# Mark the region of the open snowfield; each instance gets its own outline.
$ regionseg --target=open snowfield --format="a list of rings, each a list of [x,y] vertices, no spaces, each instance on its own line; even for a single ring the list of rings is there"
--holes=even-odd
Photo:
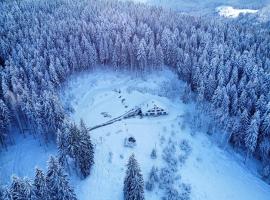
[[[170,93],[169,83],[176,85],[181,84],[172,72],[165,70],[142,78],[138,78],[125,73],[121,73],[100,71],[74,76],[65,86],[61,97],[65,105],[74,109],[71,116],[78,124],[80,119],[84,120],[90,128],[120,115],[136,106],[147,104],[154,101],[167,110],[170,115],[150,118],[145,117],[141,118],[137,117],[123,120],[110,125],[93,130],[91,135],[95,148],[95,164],[89,177],[82,181],[74,175],[71,176],[72,182],[79,200],[101,200],[122,199],[122,191],[127,161],[133,152],[140,165],[145,182],[148,178],[149,171],[154,164],[160,169],[165,164],[162,158],[162,150],[170,139],[178,143],[186,138],[192,149],[185,164],[179,168],[178,172],[182,177],[180,181],[191,185],[191,200],[268,200],[270,195],[270,187],[258,177],[257,173],[251,171],[243,164],[241,160],[220,148],[205,133],[197,132],[194,136],[188,125],[184,123],[184,115],[188,112],[193,113],[194,107],[190,105],[186,105],[181,102],[179,97],[171,98],[164,96]],[[42,146],[35,140],[20,139],[14,146],[9,147],[9,151],[0,154],[0,166],[1,178],[5,179],[13,173],[23,176],[33,176],[36,164],[44,168],[49,154],[55,154],[56,151],[54,145]],[[154,200],[161,199],[163,191],[156,188],[151,192],[146,191],[146,200]],[[124,147],[124,139],[132,135],[137,140],[134,148]],[[157,148],[157,159],[152,159],[150,155],[153,148]],[[179,96],[182,90],[179,88]]]
[[[252,9],[239,9],[229,6],[221,6],[216,9],[220,16],[221,16],[229,18],[236,18],[241,14],[254,14],[258,12],[258,10]]]
[[[137,3],[146,3],[152,5],[156,5],[165,7],[173,9],[177,11],[184,12],[186,12],[190,14],[201,15],[211,15],[215,13],[216,13],[217,9],[221,9],[223,13],[230,16],[230,17],[234,16],[238,17],[240,13],[256,13],[257,9],[260,9],[268,5],[269,5],[270,1],[268,0],[225,0],[206,0],[202,1],[194,0],[131,0]],[[123,1],[127,1],[129,0],[125,0]]]
[[[44,142],[36,139],[31,135],[24,136],[16,132],[13,136],[15,139],[15,144],[8,146],[7,151],[3,149],[0,153],[0,179],[3,184],[9,184],[12,175],[16,175],[22,177],[33,177],[35,171],[35,167],[39,167],[45,170],[46,168],[46,163],[50,155],[56,155],[57,150],[55,144],[51,142],[51,143],[45,145]]]
[[[159,96],[156,94],[165,83],[170,81],[177,82],[176,78],[171,72],[165,71],[165,72],[148,76],[143,80],[124,74],[98,72],[93,74],[84,75],[73,79],[68,85],[66,89],[66,100],[70,101],[75,111],[72,116],[78,123],[81,118],[91,127],[109,119],[100,114],[106,112],[113,117],[117,117],[133,107],[152,100],[159,102],[168,109],[169,115],[155,118],[134,118],[121,121],[92,131],[91,135],[96,146],[95,155],[95,165],[91,175],[84,181],[78,181],[76,185],[76,189],[79,199],[94,199],[99,200],[122,199],[122,190],[126,164],[129,156],[134,153],[140,165],[145,180],[147,180],[149,171],[153,165],[159,167],[164,165],[161,156],[164,145],[169,138],[179,142],[183,139],[187,139],[192,147],[192,151],[186,163],[179,171],[184,182],[192,185],[192,194],[191,196],[193,200],[241,200],[268,199],[270,194],[270,187],[265,183],[255,176],[234,158],[219,148],[203,133],[198,133],[192,137],[188,128],[181,128],[183,122],[182,115],[192,109],[179,101],[179,98],[174,100]],[[124,139],[129,136],[133,136],[137,141],[136,147],[132,149],[124,146]],[[157,188],[152,192],[146,192],[146,200],[152,200],[159,199],[160,193]],[[150,153],[155,146],[157,149],[157,160],[150,159]],[[161,144],[161,137],[165,137],[165,141]],[[110,152],[112,153],[111,163],[109,162]],[[122,99],[126,100],[122,104]]]

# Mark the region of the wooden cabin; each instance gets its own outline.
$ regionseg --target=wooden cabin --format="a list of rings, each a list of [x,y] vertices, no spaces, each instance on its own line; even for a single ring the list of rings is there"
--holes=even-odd
[[[157,116],[166,115],[168,114],[167,111],[166,111],[162,108],[159,107],[155,105],[154,107],[148,110],[143,114],[146,116],[155,116],[155,117]]]

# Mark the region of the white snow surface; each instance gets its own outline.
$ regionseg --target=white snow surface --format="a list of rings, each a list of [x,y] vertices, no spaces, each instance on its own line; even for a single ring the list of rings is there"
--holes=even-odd
[[[38,167],[42,169],[46,170],[47,161],[50,155],[55,155],[57,151],[54,143],[52,142],[45,144],[43,140],[38,139],[32,135],[24,135],[19,133],[15,131],[12,136],[14,139],[14,144],[7,147],[7,150],[2,150],[0,153],[0,180],[1,184],[8,184],[10,181],[12,176],[14,175],[22,177],[33,177],[35,171],[35,167]]]
[[[211,16],[217,12],[219,13],[219,8],[226,16],[224,17],[238,17],[240,13],[246,14],[247,13],[255,13],[258,11],[255,9],[260,9],[265,8],[266,13],[269,5],[269,0],[200,0],[202,1],[196,0],[121,0],[124,1],[132,1],[136,3],[144,3],[150,5],[158,6],[162,6],[168,8],[181,12],[187,13],[190,15],[194,14],[199,16],[207,14]],[[239,9],[244,8],[246,9]]]
[[[77,182],[76,191],[80,200],[89,199],[89,198],[99,200],[122,199],[122,191],[127,161],[129,156],[134,153],[140,165],[145,180],[147,180],[149,171],[154,164],[159,167],[164,164],[161,157],[163,147],[160,143],[160,137],[164,136],[167,139],[171,137],[176,140],[187,139],[190,143],[192,147],[192,152],[183,168],[180,169],[180,173],[184,182],[192,185],[192,200],[242,200],[252,200],[256,199],[261,200],[268,199],[270,194],[270,187],[264,182],[252,173],[238,160],[227,152],[218,147],[203,133],[199,133],[191,137],[189,129],[181,130],[180,125],[182,122],[181,115],[185,112],[191,110],[190,106],[184,104],[178,99],[173,100],[165,97],[161,97],[148,91],[158,91],[163,86],[165,82],[173,80],[178,78],[171,72],[167,71],[162,72],[153,74],[142,79],[131,76],[127,74],[122,74],[106,72],[100,72],[84,75],[73,79],[68,85],[65,91],[73,99],[71,104],[74,108],[75,112],[72,116],[78,123],[81,118],[85,120],[88,126],[93,126],[109,119],[100,116],[100,112],[107,112],[113,117],[117,117],[133,107],[152,100],[159,102],[168,109],[169,115],[155,118],[134,118],[121,121],[108,126],[97,129],[91,132],[95,145],[95,165],[91,174],[86,180]],[[124,138],[131,135],[134,136],[137,144],[134,149],[124,147]],[[161,199],[161,192],[156,189],[154,192],[146,192],[146,199],[149,200]],[[150,158],[150,153],[155,146],[157,149],[158,160],[154,160]],[[128,93],[130,87],[146,88],[145,93],[137,88]],[[109,152],[112,152],[112,163],[108,163],[109,157]],[[114,89],[121,90],[120,94],[114,91]],[[120,102],[124,97],[125,105]],[[129,108],[124,108],[126,104]],[[123,159],[119,156],[122,155]]]
[[[254,14],[258,12],[258,10],[252,9],[238,9],[231,6],[219,6],[221,7],[217,7],[216,9],[220,16],[222,16],[228,18],[235,18],[239,17],[240,14]]]
[[[71,181],[79,200],[100,200],[123,199],[123,184],[127,162],[130,155],[134,153],[142,171],[144,180],[148,180],[148,174],[153,165],[160,168],[165,165],[161,155],[164,145],[159,141],[162,136],[167,141],[169,137],[175,141],[187,139],[192,147],[192,151],[184,166],[179,169],[183,182],[191,185],[192,189],[191,200],[268,200],[270,195],[270,187],[258,177],[257,173],[247,168],[239,157],[226,150],[219,148],[213,140],[202,131],[192,136],[188,126],[181,128],[184,122],[182,116],[185,112],[194,112],[194,106],[186,105],[181,102],[179,97],[172,99],[161,95],[160,90],[172,81],[177,81],[177,77],[171,71],[165,70],[141,78],[122,72],[121,73],[105,71],[90,72],[72,77],[66,84],[61,97],[64,103],[73,107],[75,112],[70,115],[78,124],[82,118],[90,128],[120,115],[138,105],[153,100],[159,102],[167,108],[170,115],[153,118],[141,118],[137,117],[120,121],[110,125],[94,130],[90,133],[95,147],[95,163],[90,176],[81,181],[77,176],[71,174]],[[9,147],[8,152],[0,152],[1,179],[15,173],[21,176],[34,176],[34,165],[45,167],[49,154],[55,154],[55,147],[49,145],[45,151],[43,146],[29,136],[25,139],[21,139],[13,146]],[[157,186],[153,192],[145,191],[146,200],[156,200],[161,199],[162,193]],[[124,147],[124,139],[129,136],[133,136],[136,140],[136,146],[132,148]],[[150,159],[150,153],[155,146],[157,150],[157,160]],[[101,112],[107,112],[111,117],[104,117]],[[109,163],[110,151],[113,156]]]

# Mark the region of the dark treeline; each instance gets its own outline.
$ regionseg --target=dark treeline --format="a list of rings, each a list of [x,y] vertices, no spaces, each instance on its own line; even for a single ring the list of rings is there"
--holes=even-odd
[[[240,147],[250,155],[254,155],[263,161],[265,169],[269,169],[270,133],[270,103],[269,48],[270,38],[268,29],[259,24],[255,25],[243,20],[239,21],[233,20],[228,21],[205,18],[193,17],[160,8],[126,2],[85,0],[76,1],[70,0],[57,0],[53,1],[39,0],[24,0],[20,1],[5,1],[0,3],[0,59],[2,64],[0,78],[0,142],[5,147],[11,122],[19,126],[22,130],[26,127],[34,134],[40,134],[46,138],[55,137],[58,130],[62,130],[65,119],[65,114],[57,95],[57,90],[63,81],[74,72],[93,69],[97,66],[108,65],[115,70],[125,69],[140,73],[157,69],[164,64],[177,71],[179,77],[187,82],[191,90],[198,94],[198,100],[210,102],[208,110],[215,116],[216,124],[228,132],[228,140],[236,147]]]

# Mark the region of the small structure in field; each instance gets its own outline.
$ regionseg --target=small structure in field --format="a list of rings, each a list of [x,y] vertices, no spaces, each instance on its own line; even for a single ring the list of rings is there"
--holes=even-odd
[[[106,112],[101,112],[101,115],[106,118],[111,118],[112,116]]]
[[[136,146],[136,139],[134,137],[130,136],[131,137],[125,138],[124,142],[124,146],[127,147],[128,147],[132,148]]]

